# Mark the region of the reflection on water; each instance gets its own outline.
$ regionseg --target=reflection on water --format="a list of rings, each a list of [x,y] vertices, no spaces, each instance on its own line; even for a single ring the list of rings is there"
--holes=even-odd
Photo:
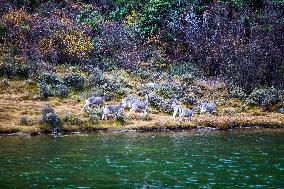
[[[101,133],[86,135],[69,135],[55,138],[47,136],[31,137],[0,137],[0,188],[120,188],[190,188],[246,188],[284,188],[284,130],[278,129],[257,129],[255,130],[215,131],[211,132],[199,131],[168,133]]]

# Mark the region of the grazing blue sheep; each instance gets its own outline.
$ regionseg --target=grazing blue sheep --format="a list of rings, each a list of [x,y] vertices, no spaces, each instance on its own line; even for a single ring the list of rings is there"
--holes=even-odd
[[[175,119],[178,113],[180,116],[180,113],[182,106],[177,104],[174,102],[172,105],[173,111],[174,109],[173,115],[173,119]]]
[[[137,112],[141,111],[145,113],[147,115],[149,107],[148,95],[147,97],[146,95],[146,99],[144,101],[137,99],[133,97],[127,97],[123,99],[121,103],[124,109],[125,108],[130,108],[130,112]]]
[[[134,100],[131,107],[130,112],[134,112],[143,111],[145,115],[147,115],[149,107],[149,102],[147,96],[146,99],[144,101],[138,100]]]
[[[124,109],[122,105],[122,103],[118,104],[120,105],[106,105],[103,110],[102,120],[106,119],[107,121],[107,117],[110,115],[114,115],[112,116],[116,118],[121,114],[124,113]]]
[[[181,121],[182,121],[186,118],[184,117],[188,117],[190,122],[192,119],[193,113],[193,109],[186,108],[182,108],[181,107],[180,112],[179,116]]]
[[[123,108],[130,108],[128,109],[132,108],[132,104],[136,101],[137,101],[137,99],[133,97],[126,97],[122,100],[121,104],[122,103]]]
[[[186,118],[184,117],[189,117],[190,122],[191,121],[193,114],[193,110],[188,108],[184,108],[180,105],[179,105],[174,102],[172,105],[174,111],[173,114],[173,119],[175,119],[178,113],[179,115],[180,121],[184,120]]]
[[[81,110],[82,111],[84,110],[86,106],[89,106],[94,105],[98,107],[99,108],[102,104],[103,106],[104,98],[105,97],[91,97],[87,99],[86,98],[85,104]]]
[[[208,112],[211,114],[215,111],[216,106],[217,102],[215,99],[214,102],[201,102],[200,107],[200,114],[202,114]]]

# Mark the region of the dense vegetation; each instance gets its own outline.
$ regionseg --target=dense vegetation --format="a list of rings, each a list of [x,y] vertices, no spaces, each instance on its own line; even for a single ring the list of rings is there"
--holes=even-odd
[[[116,0],[79,1],[74,2],[68,1],[38,1],[27,0],[23,1],[1,1],[1,24],[0,28],[1,44],[5,44],[13,55],[17,55],[23,60],[31,64],[32,74],[48,68],[49,63],[58,64],[71,64],[108,66],[106,62],[136,70],[145,62],[149,63],[151,67],[157,69],[161,66],[167,68],[174,65],[187,64],[194,64],[203,71],[204,76],[222,76],[230,86],[238,86],[250,93],[254,88],[264,86],[283,88],[283,77],[284,73],[283,60],[283,1],[255,0],[229,0],[225,1],[197,0],[147,0],[131,1]]]
[[[79,94],[84,98],[94,94],[106,96],[107,100],[115,99],[138,91],[138,95],[143,96],[150,91],[155,93],[149,94],[151,106],[155,107],[164,112],[170,112],[170,99],[174,97],[183,102],[196,105],[199,98],[225,97],[215,91],[206,93],[206,86],[196,86],[196,78],[211,79],[218,83],[224,82],[231,98],[237,98],[249,104],[262,106],[267,110],[275,110],[282,107],[283,101],[284,77],[283,43],[284,35],[284,0],[127,0],[88,0],[66,1],[51,0],[47,1],[39,0],[11,0],[9,1],[0,1],[0,73],[2,89],[9,82],[4,78],[13,79],[25,79],[29,89],[37,89],[39,99],[46,99],[50,97],[57,97],[64,98],[71,94]],[[153,82],[160,85],[147,85],[137,86],[130,81],[139,80],[142,84],[146,82]],[[175,83],[177,77],[179,82]]]

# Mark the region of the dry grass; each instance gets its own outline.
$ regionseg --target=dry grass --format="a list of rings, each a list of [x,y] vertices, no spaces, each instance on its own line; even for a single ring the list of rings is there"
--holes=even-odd
[[[78,102],[78,97],[71,96],[70,98],[65,99],[51,98],[47,101],[43,101],[33,97],[36,96],[36,92],[28,88],[19,81],[11,81],[9,86],[0,91],[0,133],[17,133],[21,132],[35,134],[47,129],[39,124],[38,119],[42,108],[47,104],[51,104],[59,115],[63,116],[69,113],[75,114],[77,116],[84,122],[79,125],[74,125],[66,124],[63,128],[64,131],[85,131],[106,130],[129,129],[148,131],[159,130],[164,130],[168,129],[173,130],[177,130],[190,129],[198,127],[212,127],[220,129],[224,129],[249,126],[253,127],[257,126],[274,127],[284,127],[284,114],[264,112],[258,108],[252,108],[248,111],[244,113],[238,110],[242,103],[232,99],[229,103],[218,106],[217,112],[214,116],[204,115],[194,115],[192,121],[187,121],[181,122],[177,119],[174,121],[170,115],[162,114],[149,114],[149,116],[145,117],[138,113],[134,114],[126,113],[127,119],[125,125],[117,124],[114,120],[100,121],[96,124],[89,122],[87,117],[84,116],[80,111],[83,105],[83,102]],[[20,125],[19,121],[22,116],[26,116],[29,120],[28,125]],[[234,112],[230,113],[224,113],[224,108],[233,107]],[[22,97],[28,94],[33,98],[24,98]]]

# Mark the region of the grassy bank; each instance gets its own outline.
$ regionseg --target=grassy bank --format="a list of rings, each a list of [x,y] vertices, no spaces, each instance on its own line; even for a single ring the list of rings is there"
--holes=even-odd
[[[0,133],[3,134],[18,133],[39,134],[45,132],[50,132],[50,128],[39,123],[39,118],[42,109],[46,104],[50,104],[55,110],[57,114],[61,117],[71,114],[74,115],[81,120],[80,123],[73,123],[65,122],[61,131],[68,132],[74,132],[78,131],[83,132],[88,132],[100,130],[105,130],[109,131],[118,130],[131,130],[146,131],[169,130],[183,130],[207,127],[219,129],[224,129],[244,127],[257,127],[261,126],[266,127],[284,127],[284,114],[272,112],[266,112],[260,108],[255,107],[251,107],[244,112],[233,112],[242,106],[240,101],[229,99],[228,103],[218,104],[216,113],[212,116],[208,115],[202,115],[194,114],[192,121],[187,121],[181,122],[177,119],[173,120],[170,114],[161,113],[153,108],[151,108],[151,112],[147,118],[143,117],[138,113],[132,113],[126,112],[126,122],[123,124],[111,119],[107,121],[102,121],[100,120],[96,123],[90,122],[89,117],[80,111],[84,103],[77,95],[70,95],[69,97],[65,98],[52,97],[47,100],[41,100],[36,97],[36,90],[33,91],[24,84],[24,81],[10,81],[9,86],[3,87],[0,96]],[[21,124],[20,119],[25,116],[28,120],[26,124]],[[110,101],[109,103],[114,103],[116,102]]]

